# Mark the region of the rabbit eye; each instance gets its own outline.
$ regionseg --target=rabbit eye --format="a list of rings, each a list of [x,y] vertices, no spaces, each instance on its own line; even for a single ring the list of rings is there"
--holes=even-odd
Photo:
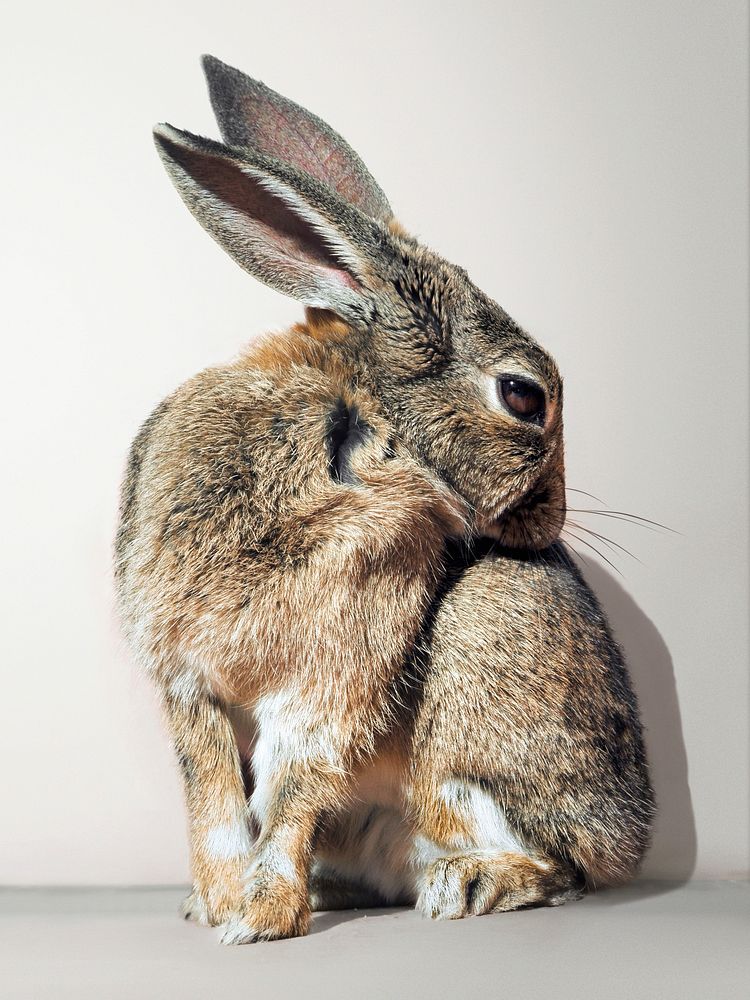
[[[501,376],[498,380],[499,394],[507,409],[515,416],[523,420],[536,423],[541,425],[544,421],[545,409],[545,395],[542,389],[533,382],[514,376]]]

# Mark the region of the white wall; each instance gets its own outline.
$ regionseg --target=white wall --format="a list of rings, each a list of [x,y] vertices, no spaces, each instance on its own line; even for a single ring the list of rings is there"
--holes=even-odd
[[[187,852],[180,787],[152,695],[121,646],[112,610],[110,555],[119,480],[129,440],[155,403],[192,372],[231,356],[254,333],[291,322],[301,310],[248,278],[200,231],[172,189],[151,145],[149,128],[157,119],[216,135],[197,59],[204,50],[243,68],[329,119],[362,153],[404,222],[446,256],[458,262],[556,355],[566,379],[569,485],[599,495],[615,510],[633,511],[675,527],[680,535],[655,534],[612,519],[589,517],[587,523],[631,549],[643,562],[616,555],[623,579],[593,560],[590,574],[629,653],[649,733],[662,818],[647,873],[668,876],[739,876],[747,873],[747,196],[746,5],[741,2],[550,2],[378,3],[277,1],[273,4],[142,0],[119,6],[74,0],[64,4],[18,4],[4,26],[3,91],[7,105],[2,175],[3,518],[1,751],[4,764],[0,883],[168,883],[187,879]]]

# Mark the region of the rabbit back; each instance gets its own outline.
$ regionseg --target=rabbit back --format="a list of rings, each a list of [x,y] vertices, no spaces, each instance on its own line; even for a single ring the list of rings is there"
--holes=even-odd
[[[490,797],[512,834],[523,843],[574,865],[592,885],[621,883],[634,875],[648,846],[654,805],[637,705],[622,655],[597,601],[577,569],[559,546],[535,555],[499,553],[487,544],[483,555],[457,559],[425,636],[424,678],[413,730],[414,764],[412,796],[425,829],[438,822],[448,802],[459,815],[472,798]]]
[[[372,609],[357,608],[358,594],[373,590],[361,587],[361,574],[383,574],[382,601],[390,601],[388,571],[409,575],[412,587],[398,631],[415,633],[435,580],[447,522],[458,513],[450,498],[393,439],[393,430],[366,389],[360,388],[334,348],[342,323],[311,315],[309,322],[258,344],[232,365],[210,369],[187,382],[155,410],[133,443],[124,486],[116,548],[119,598],[126,634],[148,669],[166,684],[207,683],[227,700],[250,700],[301,665],[311,671],[316,661],[334,670],[346,651],[345,634],[337,652],[334,641],[343,616],[370,621]],[[394,640],[389,633],[383,617],[375,645],[390,649]]]

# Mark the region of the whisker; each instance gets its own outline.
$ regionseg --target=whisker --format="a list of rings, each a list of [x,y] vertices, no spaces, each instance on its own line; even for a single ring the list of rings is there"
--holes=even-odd
[[[583,495],[587,496],[601,503],[605,503],[605,501],[598,497],[586,491],[574,488],[566,487],[566,491],[579,493]]]
[[[618,549],[643,565],[643,563],[641,559],[621,544],[577,522],[569,521],[572,526],[590,534],[608,546],[611,550]]]
[[[566,551],[566,557],[572,566],[576,566],[574,556],[582,560],[587,566],[591,565],[591,561],[568,542],[561,538],[560,540]],[[562,533],[565,533],[564,528]]]
[[[590,509],[586,509],[566,508],[574,513],[584,513],[600,515],[628,521],[631,523],[640,523],[643,527],[654,526],[650,529],[659,528],[665,530],[671,533],[680,535],[682,533],[671,527],[638,515],[620,511],[605,511]]]
[[[610,517],[614,519],[658,533],[661,527],[668,531],[674,531],[666,526],[656,525],[653,526],[649,523],[644,523],[640,520],[635,520],[636,515],[629,516],[624,514],[620,515],[619,513],[606,511],[566,507],[551,508],[566,515],[570,513],[597,514]]]
[[[624,576],[617,566],[602,553],[593,545],[585,539],[577,535],[568,529],[568,534],[591,549],[605,562],[620,575],[624,580]]]
[[[571,555],[571,548],[561,536],[558,540],[560,544],[560,555],[567,567],[575,569],[575,563]]]

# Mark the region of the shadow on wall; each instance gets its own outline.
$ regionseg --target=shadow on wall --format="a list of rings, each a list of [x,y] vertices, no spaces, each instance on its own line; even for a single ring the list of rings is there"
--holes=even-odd
[[[640,707],[658,810],[652,846],[644,864],[642,875],[646,878],[672,880],[681,883],[691,878],[696,862],[697,841],[682,726],[671,655],[656,627],[640,609],[620,583],[598,564],[589,561],[581,567],[585,577],[599,599],[609,619],[616,638],[623,648]]]

